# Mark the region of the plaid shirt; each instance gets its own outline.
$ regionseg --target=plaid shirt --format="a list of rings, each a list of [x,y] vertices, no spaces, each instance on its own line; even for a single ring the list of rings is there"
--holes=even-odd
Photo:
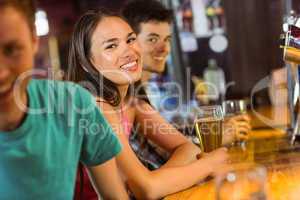
[[[129,140],[130,145],[133,150],[139,159],[144,165],[146,167],[151,170],[153,170],[157,169],[167,161],[168,157],[168,156],[162,154],[166,154],[165,153],[161,153],[161,150],[154,144],[149,140],[142,135],[137,133],[132,133]]]
[[[131,147],[139,159],[148,169],[153,170],[158,168],[164,164],[168,160],[169,156],[165,151],[160,148],[141,134],[135,133],[133,132],[130,137],[129,140]],[[158,82],[157,80],[153,80],[148,82],[148,84],[144,87],[151,105],[159,111],[159,103],[162,98],[167,98],[169,94],[158,92],[161,91],[160,87],[163,83],[165,81],[168,83],[169,80],[165,80],[162,82]],[[174,111],[169,117],[166,113],[161,112],[161,114],[166,120],[170,122],[181,132],[185,135],[189,136],[192,132],[189,127],[189,123],[180,124],[173,119],[178,113]],[[185,121],[186,116],[178,116],[183,117]],[[166,102],[170,102],[167,99]],[[162,87],[166,90],[167,88]],[[167,107],[169,106],[164,106]]]

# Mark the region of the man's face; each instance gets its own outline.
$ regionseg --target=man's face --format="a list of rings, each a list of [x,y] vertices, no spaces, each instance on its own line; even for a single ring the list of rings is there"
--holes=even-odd
[[[28,24],[23,15],[14,8],[9,6],[4,7],[0,7],[0,73],[0,109],[10,105],[13,99],[13,87],[16,83],[17,78],[24,72],[30,70],[33,66],[34,55],[37,49],[37,39],[30,29]],[[19,86],[18,89],[21,94],[26,92],[27,81],[23,81]]]
[[[170,52],[171,32],[171,25],[166,22],[160,22],[153,21],[145,23],[141,23],[140,28],[140,32],[138,35],[138,41],[140,45],[143,59],[143,70],[156,73],[161,73],[164,71],[167,58]]]

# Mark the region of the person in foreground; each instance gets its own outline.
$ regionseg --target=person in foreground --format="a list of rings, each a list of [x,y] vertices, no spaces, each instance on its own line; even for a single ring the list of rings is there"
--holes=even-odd
[[[38,49],[38,39],[36,35],[34,23],[35,9],[34,2],[30,0],[0,0],[0,126],[0,200],[22,199],[26,200],[41,199],[57,200],[58,199],[71,200],[73,196],[76,172],[79,161],[85,164],[89,170],[95,186],[96,191],[100,193],[104,199],[118,199],[123,200],[128,198],[124,185],[118,173],[114,157],[121,151],[121,147],[113,131],[97,107],[93,98],[88,91],[74,84],[47,80],[35,80],[30,77],[34,72],[33,66],[34,56]],[[84,124],[98,125],[104,128],[96,131]]]
[[[180,133],[162,118],[159,114],[149,103],[142,87],[139,87],[139,80],[141,79],[142,65],[140,50],[137,40],[137,36],[127,22],[119,16],[101,9],[88,11],[80,18],[75,27],[70,43],[68,79],[83,85],[91,91],[95,96],[99,106],[103,111],[105,116],[114,129],[123,146],[123,150],[117,157],[117,165],[126,184],[131,193],[138,199],[158,199],[170,194],[192,186],[202,181],[208,176],[213,176],[225,166],[228,159],[227,148],[221,148],[205,155],[201,159],[197,160],[196,155],[200,152],[199,148],[190,142]],[[170,158],[165,165],[156,170],[150,171],[140,162],[129,145],[129,136],[134,129],[138,134],[142,134],[156,144],[171,154]]]

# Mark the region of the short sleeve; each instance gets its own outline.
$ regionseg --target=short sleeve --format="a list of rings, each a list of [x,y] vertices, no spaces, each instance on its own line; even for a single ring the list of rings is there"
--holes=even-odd
[[[82,113],[80,121],[81,131],[82,137],[82,143],[80,159],[85,165],[90,166],[95,166],[103,163],[111,159],[117,155],[121,150],[121,145],[119,141],[112,128],[103,115],[99,109],[96,104],[93,96],[86,91],[87,90],[82,89],[83,91],[83,97],[81,102],[88,106],[88,112]]]

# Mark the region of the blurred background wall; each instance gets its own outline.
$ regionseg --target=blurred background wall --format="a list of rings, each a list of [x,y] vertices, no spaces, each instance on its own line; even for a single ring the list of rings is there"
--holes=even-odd
[[[180,65],[168,67],[169,71],[177,67],[176,71],[185,71],[189,68],[192,74],[201,77],[204,69],[208,64],[208,60],[213,58],[224,71],[226,76],[226,82],[235,82],[236,84],[231,87],[226,94],[227,98],[237,98],[249,96],[251,90],[256,83],[261,79],[270,74],[272,70],[283,66],[282,57],[282,53],[279,47],[284,17],[287,13],[288,4],[298,15],[300,12],[300,0],[198,0],[198,2],[203,1],[205,5],[205,15],[209,18],[208,8],[217,2],[222,11],[221,22],[222,33],[228,41],[228,48],[221,52],[214,52],[209,46],[209,41],[214,34],[202,35],[201,37],[195,36],[197,45],[197,49],[191,51],[179,52],[183,62]],[[106,7],[117,11],[128,1],[124,0],[51,0],[39,0],[38,7],[46,12],[49,23],[50,30],[48,34],[41,37],[41,52],[37,59],[37,66],[51,67],[53,56],[49,58],[49,40],[54,38],[58,47],[58,63],[60,68],[65,69],[67,65],[68,42],[75,23],[79,16],[89,8]],[[178,13],[184,10],[189,15],[187,19],[196,20],[198,15],[195,15],[195,9],[187,7],[193,2],[197,2],[197,0],[164,0],[163,2],[174,9],[174,16],[178,18]],[[258,103],[264,104],[268,101],[264,94],[257,98]],[[179,36],[181,32],[188,32],[180,27],[177,20],[176,24]],[[192,29],[189,32],[195,35]]]

